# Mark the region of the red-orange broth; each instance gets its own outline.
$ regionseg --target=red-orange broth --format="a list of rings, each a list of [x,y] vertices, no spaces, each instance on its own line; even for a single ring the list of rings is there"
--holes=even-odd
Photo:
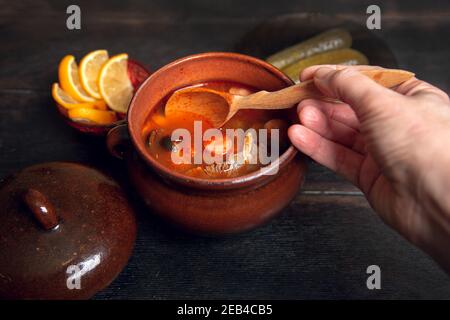
[[[228,178],[241,176],[255,171],[267,164],[259,162],[259,157],[253,161],[247,161],[237,164],[225,156],[221,162],[209,164],[203,162],[199,164],[194,163],[194,154],[199,151],[194,149],[194,121],[201,121],[203,132],[212,126],[199,115],[186,112],[176,116],[164,117],[164,106],[171,93],[152,111],[146,121],[143,131],[143,136],[149,153],[160,163],[171,170],[193,177],[212,179]],[[241,129],[245,131],[251,128],[255,129],[258,134],[258,129],[267,129],[268,137],[266,146],[270,155],[271,129],[279,129],[279,151],[280,155],[286,150],[289,144],[287,136],[288,120],[285,112],[281,111],[253,110],[241,110],[220,129],[223,139],[218,147],[214,140],[202,141],[202,151],[213,146],[213,150],[226,150],[230,143],[226,138],[226,129]],[[175,163],[172,159],[172,152],[181,152],[177,146],[178,141],[172,141],[171,136],[173,131],[180,128],[187,129],[191,135],[191,163]],[[209,82],[194,86],[200,86],[241,95],[247,95],[257,91],[252,88],[237,83],[227,82]],[[237,143],[236,139],[232,150],[227,150],[232,154],[238,154]],[[244,146],[249,140],[255,141],[253,137],[249,137],[245,135]],[[261,143],[257,137],[257,149]]]

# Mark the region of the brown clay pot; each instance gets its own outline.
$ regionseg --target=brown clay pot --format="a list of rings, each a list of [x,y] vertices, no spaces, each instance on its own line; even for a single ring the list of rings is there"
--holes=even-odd
[[[143,129],[146,118],[162,99],[175,90],[190,85],[211,81],[224,81],[237,82],[257,89],[272,91],[291,85],[292,81],[280,71],[264,61],[248,56],[232,53],[204,53],[183,58],[169,64],[152,74],[141,86],[131,102],[127,117],[128,123],[112,129],[108,135],[107,142],[109,150],[115,155],[125,159],[131,181],[140,195],[152,211],[190,232],[205,234],[225,234],[243,231],[259,226],[280,212],[295,196],[304,179],[305,167],[295,148],[291,145],[279,158],[279,171],[274,175],[268,175],[260,171],[234,178],[210,180],[190,177],[169,170],[152,158],[146,150]]]

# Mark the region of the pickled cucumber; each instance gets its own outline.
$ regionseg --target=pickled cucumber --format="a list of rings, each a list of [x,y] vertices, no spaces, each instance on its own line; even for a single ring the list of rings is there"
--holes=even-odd
[[[297,62],[281,70],[295,82],[298,83],[299,81],[299,74],[306,68],[314,65],[331,64],[354,65],[363,65],[368,64],[368,60],[366,56],[360,52],[356,50],[346,48],[348,49],[342,49],[315,55],[309,58],[300,60]]]
[[[307,40],[287,48],[272,55],[265,60],[280,69],[281,69],[301,59],[304,59],[315,55],[333,50],[341,49],[350,47],[352,43],[352,39],[350,33],[343,29],[331,29],[315,36]]]

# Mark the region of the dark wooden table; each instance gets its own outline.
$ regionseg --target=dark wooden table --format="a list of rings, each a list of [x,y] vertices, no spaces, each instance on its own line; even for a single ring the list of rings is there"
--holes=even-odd
[[[0,177],[29,165],[47,161],[79,161],[101,167],[112,173],[127,189],[137,211],[139,231],[134,253],[128,266],[108,288],[97,295],[97,299],[240,298],[272,299],[335,298],[399,298],[404,299],[427,298],[450,299],[450,279],[434,262],[382,223],[359,192],[351,185],[327,170],[310,161],[305,187],[281,216],[269,224],[251,232],[231,237],[215,239],[190,236],[175,230],[150,214],[129,187],[120,162],[111,158],[104,148],[103,140],[81,135],[65,125],[58,116],[50,94],[50,85],[57,80],[57,64],[64,55],[71,53],[78,57],[93,49],[106,48],[112,53],[127,52],[153,70],[175,59],[189,54],[208,51],[230,51],[249,32],[260,23],[274,15],[301,12],[319,12],[338,15],[365,24],[365,10],[372,1],[303,1],[281,0],[266,2],[256,0],[210,1],[78,1],[82,11],[82,30],[69,32],[65,26],[66,8],[72,1],[1,1],[0,6]],[[396,56],[400,67],[412,70],[421,77],[449,92],[450,5],[447,0],[437,1],[392,1],[378,2],[382,9],[382,30],[376,32],[389,46]],[[370,291],[366,287],[366,268],[373,264],[380,265],[382,272],[382,289]]]

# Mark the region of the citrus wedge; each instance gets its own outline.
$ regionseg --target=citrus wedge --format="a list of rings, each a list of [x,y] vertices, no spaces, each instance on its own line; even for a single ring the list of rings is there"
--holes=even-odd
[[[67,55],[60,62],[58,71],[59,75],[59,81],[62,89],[66,92],[76,100],[80,102],[93,102],[96,100],[88,94],[83,88],[79,78],[78,67],[75,61],[75,57],[71,55]]]
[[[99,90],[102,97],[110,108],[115,111],[123,113],[126,113],[133,94],[133,87],[128,75],[128,54],[120,54],[110,58],[102,67],[99,75],[98,84]]]
[[[97,99],[102,99],[98,87],[98,79],[100,71],[104,63],[109,59],[108,52],[105,50],[97,50],[91,52],[84,56],[80,62],[79,67],[79,72],[81,84],[84,90],[91,96]]]
[[[81,102],[81,103],[74,99],[59,86],[57,82],[52,85],[52,97],[58,104],[67,109],[79,108],[81,107],[86,108],[90,108],[102,110],[107,110],[106,102],[99,100],[92,102]]]
[[[75,121],[83,121],[92,122],[96,124],[105,125],[117,121],[117,117],[115,112],[111,111],[99,110],[88,108],[80,107],[82,108],[74,108],[68,110],[68,114],[71,119]]]

